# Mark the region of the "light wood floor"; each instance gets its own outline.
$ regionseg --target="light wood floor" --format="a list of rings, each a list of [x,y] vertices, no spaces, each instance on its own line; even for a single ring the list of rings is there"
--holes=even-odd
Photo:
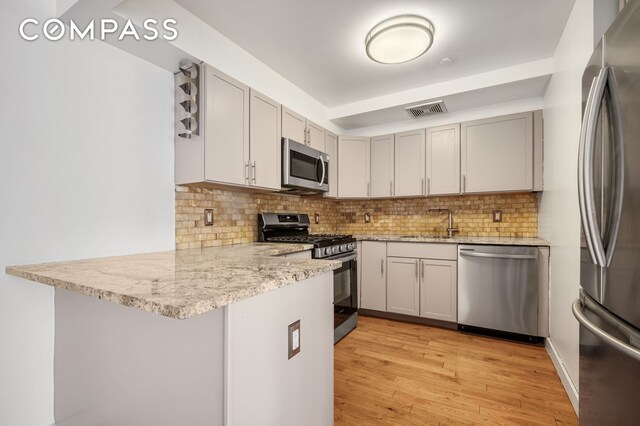
[[[476,336],[448,330],[360,316],[358,327],[335,346],[335,425],[447,425],[451,424],[510,425],[578,425],[577,418],[545,349],[541,347]]]

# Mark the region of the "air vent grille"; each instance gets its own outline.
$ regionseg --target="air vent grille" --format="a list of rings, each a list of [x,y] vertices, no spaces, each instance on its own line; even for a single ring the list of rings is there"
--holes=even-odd
[[[422,116],[435,114],[446,113],[447,109],[445,105],[443,100],[435,101],[417,105],[406,107],[405,110],[412,118],[417,118]]]

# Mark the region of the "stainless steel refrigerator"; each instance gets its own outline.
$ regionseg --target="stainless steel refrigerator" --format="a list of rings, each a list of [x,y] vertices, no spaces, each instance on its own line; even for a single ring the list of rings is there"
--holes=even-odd
[[[632,0],[625,7],[599,43],[583,75],[583,119],[580,144],[578,187],[582,226],[579,298],[573,303],[573,312],[580,323],[580,424],[585,425],[640,425],[640,320],[640,0]]]

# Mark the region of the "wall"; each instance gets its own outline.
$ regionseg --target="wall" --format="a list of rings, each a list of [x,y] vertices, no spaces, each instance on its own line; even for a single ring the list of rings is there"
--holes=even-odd
[[[0,5],[0,56],[4,58],[0,74],[0,127],[3,133],[0,149],[0,183],[3,206],[0,223],[0,425],[50,425],[53,421],[53,290],[46,286],[6,276],[3,269],[8,265],[162,250],[174,248],[173,122],[173,94],[171,74],[100,42],[39,41],[27,42],[19,38],[17,27],[26,16],[44,20],[55,15],[55,0],[32,0],[28,1],[3,1]]]
[[[581,76],[593,49],[593,0],[577,0],[555,54],[555,71],[544,97],[545,135],[545,161],[544,174],[545,190],[541,197],[539,217],[539,235],[551,242],[550,275],[550,340],[562,364],[559,372],[575,407],[577,395],[575,390],[578,386],[578,356],[579,332],[578,325],[571,312],[571,303],[578,296],[579,282],[579,254],[580,222],[577,191],[577,157],[581,118]]]
[[[270,193],[253,193],[234,190],[207,188],[190,188],[177,186],[176,191],[176,249],[206,247],[257,241],[257,214],[261,212],[279,212],[308,213],[312,219],[315,213],[320,214],[320,224],[311,224],[310,233],[380,234],[395,235],[444,235],[447,222],[447,214],[428,214],[428,208],[450,208],[454,213],[454,225],[460,228],[460,236],[502,236],[537,237],[537,197],[534,193],[484,195],[374,200],[333,200],[314,197],[302,197]],[[204,227],[203,217],[205,208],[212,208],[214,212],[214,226]],[[503,209],[503,223],[493,223],[490,217],[494,209]],[[370,224],[364,223],[364,212],[371,212],[374,218]]]

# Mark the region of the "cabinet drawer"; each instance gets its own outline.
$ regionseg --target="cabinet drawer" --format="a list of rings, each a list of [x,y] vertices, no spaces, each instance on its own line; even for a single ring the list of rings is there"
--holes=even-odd
[[[401,242],[389,242],[387,245],[387,255],[397,257],[406,257],[432,259],[451,260],[457,260],[457,244],[443,243],[423,243]]]

